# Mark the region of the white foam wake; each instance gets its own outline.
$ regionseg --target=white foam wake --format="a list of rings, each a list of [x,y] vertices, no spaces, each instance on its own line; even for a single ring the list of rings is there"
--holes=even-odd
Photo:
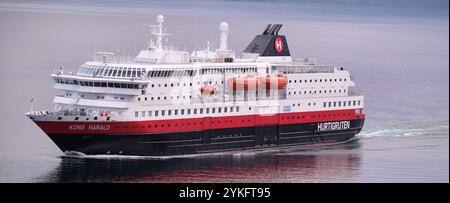
[[[184,158],[196,158],[220,156],[228,155],[232,155],[235,153],[231,152],[225,152],[211,153],[197,154],[181,155],[159,156],[148,156],[126,155],[105,154],[99,155],[88,155],[81,152],[73,151],[66,151],[62,157],[78,158],[91,159],[133,159],[140,160],[144,159],[149,160],[163,160],[167,159]]]
[[[441,135],[448,135],[449,133],[449,125],[447,124],[438,124],[440,125],[418,126],[413,127],[407,126],[400,127],[398,128],[392,127],[385,129],[372,129],[364,130],[357,136],[361,138],[384,137],[411,137],[418,136]]]

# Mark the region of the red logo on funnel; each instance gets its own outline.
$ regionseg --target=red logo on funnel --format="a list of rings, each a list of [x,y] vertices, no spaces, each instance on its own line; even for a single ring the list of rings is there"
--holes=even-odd
[[[275,50],[277,53],[281,53],[283,50],[283,42],[281,38],[277,37],[274,42],[274,46]]]

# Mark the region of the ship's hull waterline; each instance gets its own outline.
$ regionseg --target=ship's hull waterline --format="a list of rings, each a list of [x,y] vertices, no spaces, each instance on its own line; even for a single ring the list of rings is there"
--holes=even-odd
[[[352,138],[361,131],[365,118],[348,121],[350,125],[344,129],[328,130],[320,131],[319,128],[320,123],[308,123],[281,125],[271,125],[237,128],[215,129],[182,132],[142,134],[48,134],[54,143],[64,152],[80,152],[87,155],[98,155],[102,154],[144,156],[159,156],[182,155],[223,152],[228,151],[247,150],[263,148],[276,148],[285,146],[318,145],[330,145],[344,142]]]

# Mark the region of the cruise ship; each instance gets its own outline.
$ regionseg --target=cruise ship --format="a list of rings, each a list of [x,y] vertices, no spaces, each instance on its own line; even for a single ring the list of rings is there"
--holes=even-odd
[[[208,41],[206,49],[187,52],[165,45],[170,35],[164,32],[164,16],[158,14],[155,25],[151,25],[151,38],[146,49],[141,51],[134,59],[124,58],[109,52],[98,52],[93,55],[74,72],[69,72],[60,67],[50,76],[54,81],[54,88],[62,93],[54,97],[52,110],[31,111],[25,114],[64,152],[78,152],[89,155],[106,154],[149,156],[168,156],[300,146],[315,147],[346,142],[361,131],[365,119],[363,94],[355,89],[355,82],[346,68],[329,65],[319,65],[314,58],[291,58],[286,36],[279,34],[282,24],[270,24],[253,38],[242,53],[236,54],[228,46],[229,25],[225,22],[220,23],[218,32],[219,47],[214,49]]]

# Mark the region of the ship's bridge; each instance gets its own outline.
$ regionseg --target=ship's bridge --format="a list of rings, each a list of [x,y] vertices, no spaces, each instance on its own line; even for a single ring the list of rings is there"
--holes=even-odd
[[[108,78],[100,77],[86,76],[70,73],[67,74],[62,71],[58,71],[58,72],[51,75],[55,82],[54,88],[63,90],[76,92],[97,93],[115,94],[124,95],[138,95],[147,87],[148,81],[142,80],[142,77],[118,78]]]

